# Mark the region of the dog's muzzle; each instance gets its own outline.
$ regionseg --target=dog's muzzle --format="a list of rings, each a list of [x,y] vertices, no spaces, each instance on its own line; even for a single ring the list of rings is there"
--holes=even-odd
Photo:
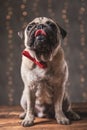
[[[39,48],[39,49],[43,47],[46,47],[46,36],[47,36],[46,32],[42,29],[38,29],[37,31],[36,29],[35,36],[36,46],[40,47]]]
[[[46,32],[44,30],[40,29],[38,29],[35,33],[35,38],[41,42],[44,42],[46,39]]]

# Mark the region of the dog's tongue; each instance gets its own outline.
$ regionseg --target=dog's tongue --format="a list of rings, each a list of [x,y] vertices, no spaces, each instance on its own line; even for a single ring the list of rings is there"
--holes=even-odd
[[[44,30],[40,29],[38,29],[35,33],[35,37],[39,35],[43,35],[46,36],[46,32]]]

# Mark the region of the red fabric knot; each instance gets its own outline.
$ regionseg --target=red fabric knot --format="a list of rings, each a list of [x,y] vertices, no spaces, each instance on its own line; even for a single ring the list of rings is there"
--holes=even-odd
[[[30,53],[28,51],[24,50],[23,49],[22,55],[23,55],[29,59],[41,68],[45,69],[46,67],[47,69],[47,64],[46,63],[42,61],[40,62],[35,59],[36,58],[31,57]]]

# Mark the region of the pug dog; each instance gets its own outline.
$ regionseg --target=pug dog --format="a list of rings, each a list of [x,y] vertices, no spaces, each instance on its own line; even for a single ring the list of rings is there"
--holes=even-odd
[[[25,127],[30,126],[34,124],[35,115],[39,117],[53,117],[53,115],[56,119],[57,123],[66,125],[70,124],[70,120],[79,120],[80,116],[73,111],[71,107],[71,104],[69,98],[66,84],[68,79],[68,66],[66,61],[65,58],[63,49],[61,45],[66,35],[66,31],[57,24],[56,22],[49,18],[43,17],[38,17],[40,18],[36,18],[26,26],[24,32],[20,32],[18,33],[21,38],[24,38],[24,42],[25,48],[22,53],[21,75],[24,84],[24,88],[21,100],[21,105],[24,111],[20,116],[21,119],[23,119],[22,124]]]

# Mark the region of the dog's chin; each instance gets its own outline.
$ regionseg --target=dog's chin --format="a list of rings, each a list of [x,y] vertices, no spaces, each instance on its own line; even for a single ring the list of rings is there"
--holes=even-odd
[[[51,55],[52,51],[51,46],[47,45],[47,43],[43,43],[42,41],[39,45],[39,41],[38,44],[36,41],[34,45],[33,47],[34,48],[32,48],[36,55],[36,59],[39,61],[47,62],[47,61],[51,60]]]
[[[52,57],[51,59],[52,56],[50,52],[43,51],[40,51],[36,52],[36,57],[38,61],[41,61],[46,62],[51,61]]]
[[[47,55],[47,57],[42,54],[41,57],[41,61],[47,62],[52,60],[52,55]]]

